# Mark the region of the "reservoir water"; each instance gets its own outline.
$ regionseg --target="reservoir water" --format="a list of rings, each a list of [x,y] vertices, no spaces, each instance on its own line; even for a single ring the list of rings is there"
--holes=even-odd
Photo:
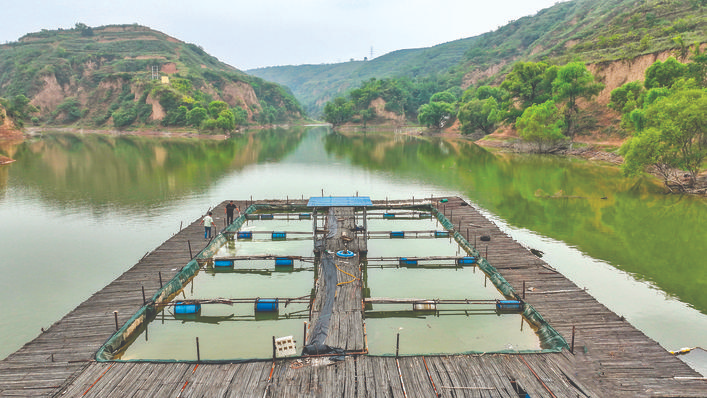
[[[49,134],[18,144],[0,143],[0,153],[18,161],[0,168],[0,303],[0,358],[9,355],[137,262],[144,255],[179,230],[180,224],[193,222],[209,208],[227,199],[278,199],[324,195],[367,195],[375,199],[459,195],[477,206],[519,242],[544,252],[545,260],[614,311],[668,349],[707,345],[707,229],[707,199],[663,194],[661,187],[649,179],[625,179],[614,166],[557,157],[491,153],[465,140],[419,137],[390,133],[333,133],[323,126],[250,132],[224,140],[66,134]]]

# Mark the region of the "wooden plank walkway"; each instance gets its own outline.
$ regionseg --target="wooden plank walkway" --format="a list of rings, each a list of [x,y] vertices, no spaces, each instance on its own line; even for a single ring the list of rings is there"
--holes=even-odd
[[[337,231],[334,235],[326,239],[326,250],[332,254],[337,276],[337,285],[333,308],[330,318],[328,333],[325,344],[331,347],[340,348],[348,352],[363,352],[365,348],[363,326],[362,287],[361,272],[359,266],[359,249],[366,247],[357,239],[350,240],[341,238],[354,237],[354,213],[353,208],[331,208],[327,217],[326,226],[327,231]],[[323,278],[318,278],[316,289],[317,294],[315,298],[310,327],[317,321],[321,314],[321,307],[324,300],[325,282]],[[357,254],[349,258],[338,257],[335,253],[346,248]]]
[[[165,284],[190,258],[187,240],[195,251],[204,246],[203,229],[196,221],[165,242],[124,274],[80,305],[42,334],[0,363],[0,396],[31,396],[94,397],[117,396],[152,397],[288,397],[292,396],[323,397],[518,397],[519,388],[534,397],[564,397],[707,396],[707,381],[674,379],[699,376],[686,365],[547,265],[501,231],[477,211],[458,198],[448,198],[449,202],[440,207],[464,236],[468,225],[471,235],[492,237],[488,242],[476,242],[482,254],[488,249],[488,259],[519,293],[526,282],[526,298],[569,342],[574,325],[577,330],[574,353],[501,354],[395,357],[347,356],[344,361],[333,362],[327,358],[316,357],[234,364],[154,363],[100,363],[93,360],[96,351],[115,330],[113,311],[117,310],[122,323],[142,305],[141,286],[150,297],[159,287],[159,271]],[[340,287],[337,308],[342,309],[336,340],[356,351],[362,342],[344,336],[354,322],[349,317],[361,309],[361,286],[352,282]],[[338,265],[348,273],[355,273],[358,269],[358,260]],[[213,213],[222,220],[225,201]],[[337,270],[340,282],[351,278]],[[410,202],[388,202],[389,206]],[[239,202],[240,209],[246,209],[246,203]]]

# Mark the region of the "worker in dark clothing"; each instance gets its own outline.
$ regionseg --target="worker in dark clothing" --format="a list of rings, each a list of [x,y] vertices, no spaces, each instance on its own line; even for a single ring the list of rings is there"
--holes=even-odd
[[[237,209],[240,214],[240,212],[238,208],[233,202],[234,201],[230,201],[229,204],[226,205],[225,210],[227,218],[227,225],[229,225],[233,222],[234,214],[235,209],[236,211]]]

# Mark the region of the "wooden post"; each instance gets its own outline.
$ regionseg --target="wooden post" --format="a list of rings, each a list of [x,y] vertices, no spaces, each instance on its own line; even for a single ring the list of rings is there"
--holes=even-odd
[[[526,283],[526,281],[523,281],[522,288],[522,299],[525,300]]]
[[[275,336],[272,336],[272,349],[273,349],[272,354],[273,362],[276,358],[276,351]]]
[[[200,338],[196,337],[196,342],[197,358],[197,362],[200,362],[200,352],[199,343],[199,339]]]
[[[575,327],[573,324],[572,331],[571,344],[570,351],[573,355],[574,353],[575,335]]]
[[[145,305],[146,301],[145,290],[143,285],[142,288],[141,286],[142,290],[143,305]]]
[[[324,197],[323,187],[321,190],[321,196]]]
[[[179,231],[181,231],[182,230],[183,222],[184,221],[180,221],[180,227]]]
[[[304,321],[303,334],[303,346],[305,346],[307,341],[307,321]]]
[[[412,197],[412,204],[414,207],[415,204],[415,200],[413,195]]]
[[[193,259],[192,249],[190,243],[189,239],[188,241],[188,246],[190,255],[190,259]]]
[[[161,276],[161,272],[158,272],[160,287],[161,289],[163,286],[162,278]]]
[[[401,334],[397,333],[396,350],[396,358],[398,358],[399,354],[399,345],[400,335]]]
[[[486,245],[485,250],[485,257],[488,261],[488,245]]]
[[[115,324],[116,331],[120,330],[119,329],[118,318],[118,311],[114,311],[113,314],[114,314]]]

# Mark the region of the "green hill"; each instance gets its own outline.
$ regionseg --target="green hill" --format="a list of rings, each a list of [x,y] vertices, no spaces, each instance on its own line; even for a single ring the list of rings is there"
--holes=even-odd
[[[62,125],[66,124],[97,127],[166,126],[191,126],[205,130],[228,130],[238,125],[275,123],[301,119],[303,111],[289,89],[242,72],[207,54],[202,48],[139,25],[113,25],[92,28],[80,23],[73,29],[46,30],[25,35],[16,42],[0,46],[0,95],[9,111],[21,124],[28,115],[35,124]],[[25,96],[35,108],[15,109]]]
[[[576,60],[591,63],[635,58],[639,55],[684,48],[696,42],[707,42],[705,8],[707,0],[575,0],[557,4],[534,15],[518,19],[492,32],[428,48],[396,51],[372,60],[323,65],[284,66],[249,70],[248,73],[282,84],[290,88],[310,114],[319,115],[326,102],[372,78],[403,77],[416,80],[424,79],[433,80],[440,91],[456,86],[464,88],[507,70],[512,62],[521,60],[544,61],[555,64],[562,64]]]

